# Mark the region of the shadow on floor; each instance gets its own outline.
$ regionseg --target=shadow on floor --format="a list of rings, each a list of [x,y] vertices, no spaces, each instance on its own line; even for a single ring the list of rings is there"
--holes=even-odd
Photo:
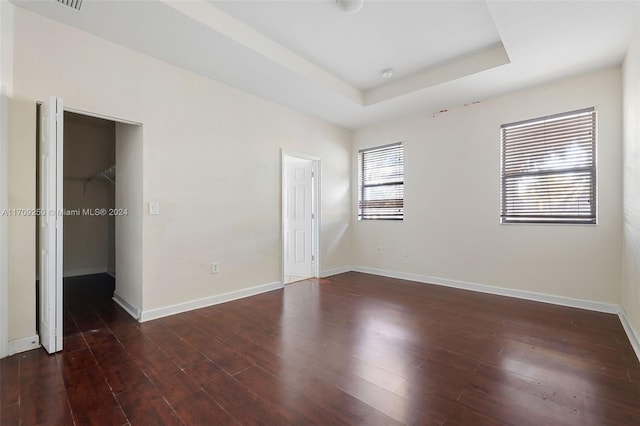
[[[111,276],[107,274],[96,274],[90,275],[64,278],[64,311],[91,306],[101,305],[105,303],[111,303],[115,288],[115,279]]]

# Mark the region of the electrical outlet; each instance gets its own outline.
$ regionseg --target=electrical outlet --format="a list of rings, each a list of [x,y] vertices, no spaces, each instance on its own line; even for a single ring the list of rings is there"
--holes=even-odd
[[[211,272],[212,274],[216,274],[219,273],[219,264],[216,262],[211,264]]]
[[[402,252],[402,256],[405,257],[409,257],[409,252],[408,248],[404,248]]]

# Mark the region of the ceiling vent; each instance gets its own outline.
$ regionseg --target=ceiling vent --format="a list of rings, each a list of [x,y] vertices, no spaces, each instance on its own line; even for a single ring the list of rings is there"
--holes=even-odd
[[[58,2],[64,5],[72,8],[79,11],[81,8],[83,1],[84,0],[55,0]]]

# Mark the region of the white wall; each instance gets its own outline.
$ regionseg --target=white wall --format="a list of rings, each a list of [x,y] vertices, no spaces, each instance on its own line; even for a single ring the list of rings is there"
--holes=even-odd
[[[356,131],[353,146],[353,262],[358,266],[541,293],[618,304],[620,299],[621,214],[621,110],[620,69],[615,68],[521,91],[475,104],[453,108],[445,113],[416,115]],[[500,150],[499,129],[502,124],[592,106],[596,106],[598,114],[598,226],[558,225],[499,225],[500,170]],[[401,222],[357,222],[356,154],[359,149],[399,141],[405,141],[405,220]],[[381,247],[382,253],[376,255],[376,247]],[[408,257],[402,255],[406,248]]]
[[[36,285],[36,216],[13,215],[8,217],[9,239],[8,243],[9,249],[8,263],[9,267],[9,341],[36,335],[35,325],[36,307],[35,303]],[[35,102],[15,99],[9,101],[9,145],[8,149],[9,167],[8,173],[9,181],[9,209],[35,209],[36,205],[35,193],[36,185],[36,137],[35,128],[36,106]]]
[[[321,250],[322,270],[350,265],[351,246],[348,227],[350,219],[350,132],[223,85],[23,10],[16,8],[14,23],[14,90],[17,96],[38,100],[54,94],[64,98],[66,107],[143,123],[143,201],[157,200],[160,204],[160,216],[148,216],[144,206],[127,206],[145,211],[142,221],[142,310],[148,310],[268,283],[280,281],[280,147],[321,157],[323,166]],[[214,261],[220,262],[220,274],[211,275],[209,264]],[[121,266],[117,264],[119,281]]]
[[[626,56],[623,68],[623,118],[624,122],[623,167],[624,172],[623,177],[624,194],[623,211],[624,218],[623,229],[623,262],[622,295],[621,301],[629,321],[638,337],[640,330],[640,31],[635,36]]]
[[[8,353],[8,311],[9,310],[8,299],[8,217],[4,215],[0,215],[0,358],[5,357]],[[6,95],[6,87],[4,83],[0,83],[0,211],[4,211],[8,206],[8,99]]]
[[[6,1],[0,1],[0,81],[6,84],[7,93],[8,97],[12,95],[13,67],[13,26],[14,6]]]
[[[142,306],[143,260],[143,215],[144,205],[142,184],[143,180],[143,141],[142,136],[143,130],[141,126],[121,123],[116,123],[116,154],[117,180],[115,198],[115,204],[118,209],[127,209],[127,214],[115,217],[115,266],[116,280],[115,299],[125,307],[134,317],[138,317]]]
[[[6,209],[8,205],[8,97],[11,91],[13,64],[13,6],[4,1],[0,3],[0,210]],[[8,217],[0,215],[0,357],[6,356],[9,352],[8,339]]]

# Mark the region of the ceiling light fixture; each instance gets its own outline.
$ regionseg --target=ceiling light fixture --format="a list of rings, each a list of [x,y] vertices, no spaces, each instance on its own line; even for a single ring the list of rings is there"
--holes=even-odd
[[[364,0],[336,0],[336,4],[347,14],[356,14],[362,9],[364,4]]]
[[[392,77],[393,75],[393,69],[391,68],[387,68],[389,69],[386,69],[381,72],[381,76],[385,79],[388,79]]]

